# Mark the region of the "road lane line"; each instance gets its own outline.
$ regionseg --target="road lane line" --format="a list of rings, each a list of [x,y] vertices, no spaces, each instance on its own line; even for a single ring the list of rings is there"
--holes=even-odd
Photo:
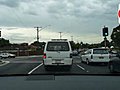
[[[28,74],[30,74],[40,67],[41,66],[44,64],[42,63],[36,67],[29,72]]]
[[[85,71],[85,70],[86,69],[81,66],[77,64],[78,67]]]
[[[87,72],[90,72],[88,71],[84,68],[81,66],[77,64],[76,64],[78,67]]]
[[[0,64],[0,66],[2,66],[6,65],[10,63],[9,61],[2,61],[6,63]]]

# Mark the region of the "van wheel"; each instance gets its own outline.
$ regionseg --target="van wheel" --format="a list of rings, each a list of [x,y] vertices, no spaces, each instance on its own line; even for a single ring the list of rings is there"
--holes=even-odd
[[[45,70],[48,71],[48,66],[46,66],[44,65]]]
[[[69,70],[71,70],[72,66],[71,64],[69,67]]]
[[[89,65],[90,65],[90,64],[89,60],[86,60],[86,64]]]

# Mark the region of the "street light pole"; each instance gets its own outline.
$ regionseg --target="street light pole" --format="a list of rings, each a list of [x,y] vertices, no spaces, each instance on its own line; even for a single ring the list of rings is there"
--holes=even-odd
[[[49,26],[50,26],[52,25],[48,25],[42,28],[42,27],[33,27],[36,28],[37,32],[37,42],[39,42],[39,31],[40,31],[44,29]],[[40,28],[40,30],[38,29]]]

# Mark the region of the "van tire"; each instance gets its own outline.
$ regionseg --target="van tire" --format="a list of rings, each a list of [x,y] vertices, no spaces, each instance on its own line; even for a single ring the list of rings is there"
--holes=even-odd
[[[44,65],[45,70],[48,71],[49,67],[46,65]]]
[[[86,64],[89,65],[90,65],[90,64],[89,60],[86,60]]]

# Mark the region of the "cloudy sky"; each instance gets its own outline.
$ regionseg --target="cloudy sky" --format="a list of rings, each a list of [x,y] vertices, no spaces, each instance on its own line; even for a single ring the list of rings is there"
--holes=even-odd
[[[119,0],[0,0],[0,25],[2,33],[2,37],[10,40],[10,42],[15,43],[19,43],[26,42],[30,43],[36,40],[36,29],[33,27],[40,26],[38,27],[43,27],[44,29],[40,31],[40,41],[45,41],[49,40],[53,38],[59,38],[59,33],[57,32],[62,32],[62,38],[66,38],[70,40],[71,40],[71,36],[73,36],[73,38],[76,42],[80,42],[82,41],[86,43],[98,43],[102,41],[103,39],[101,32],[103,26],[105,25],[109,27],[109,34],[111,34],[113,28],[117,26],[118,26],[118,22],[117,13],[118,8]],[[110,36],[107,38],[110,39]]]

